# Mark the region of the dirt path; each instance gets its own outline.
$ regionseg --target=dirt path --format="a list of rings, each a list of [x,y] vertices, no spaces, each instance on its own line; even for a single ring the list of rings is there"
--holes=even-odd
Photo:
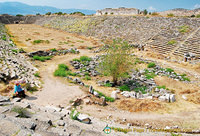
[[[40,105],[50,105],[59,106],[57,105],[65,106],[69,104],[69,101],[81,96],[84,95],[83,91],[80,89],[78,85],[74,85],[69,83],[62,78],[56,77],[53,76],[53,73],[59,64],[64,63],[62,64],[67,64],[68,62],[74,58],[77,58],[83,55],[88,54],[89,54],[88,51],[84,50],[82,50],[80,54],[71,54],[63,56],[57,56],[53,58],[53,60],[44,63],[40,63],[40,74],[42,77],[42,81],[44,82],[43,86],[42,91],[41,91],[34,93],[34,95],[37,99],[31,101],[34,103]]]

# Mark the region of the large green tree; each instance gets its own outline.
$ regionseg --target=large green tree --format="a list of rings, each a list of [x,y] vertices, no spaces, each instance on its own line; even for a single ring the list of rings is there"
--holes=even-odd
[[[103,55],[102,59],[99,65],[99,69],[101,73],[105,75],[105,74],[112,77],[114,84],[117,84],[118,79],[122,77],[127,76],[127,72],[129,72],[132,66],[131,59],[132,59],[130,53],[131,55],[131,50],[129,44],[125,41],[119,40],[113,40],[113,43],[109,45],[105,52],[105,55]]]

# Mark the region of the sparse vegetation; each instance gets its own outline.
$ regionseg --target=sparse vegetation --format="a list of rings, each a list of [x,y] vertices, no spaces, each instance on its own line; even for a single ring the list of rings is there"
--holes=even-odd
[[[24,89],[25,87],[27,91],[31,93],[33,93],[39,90],[38,89],[36,86],[33,86],[33,87],[28,83],[27,82],[24,86]]]
[[[48,40],[34,40],[33,43],[34,45],[37,44],[43,43],[48,44],[51,42]]]
[[[160,15],[158,14],[160,13],[154,12],[150,15],[155,16]]]
[[[177,43],[178,42],[174,40],[170,40],[168,43],[168,45],[173,45]]]
[[[170,13],[171,14],[167,14],[168,17],[174,17],[174,14]]]
[[[200,14],[199,14],[195,16],[197,17],[195,18],[200,18]]]
[[[77,112],[74,116],[74,114],[76,110],[74,109],[73,109],[70,114],[70,118],[74,120],[78,120],[78,118],[77,118],[80,113],[81,112]]]
[[[71,71],[67,65],[63,64],[59,64],[58,67],[58,68],[56,71],[55,69],[54,76],[64,77],[71,76],[75,76],[78,74],[71,72]]]
[[[84,79],[85,80],[91,80],[91,77],[87,75],[86,75]]]
[[[100,97],[103,97],[101,96],[105,97],[106,101],[110,102],[114,102],[116,100],[114,98],[106,96],[106,95],[101,92],[96,90],[94,91],[97,91]]]
[[[185,25],[179,27],[179,32],[181,33],[185,33],[189,31],[189,26]]]
[[[14,112],[18,113],[20,118],[28,118],[28,114],[30,114],[27,110],[27,109],[21,107],[15,106],[10,110],[13,112]]]
[[[20,17],[24,15],[21,14],[17,14],[16,16]]]
[[[120,91],[130,91],[130,89],[127,85],[123,85],[119,87]]]
[[[149,12],[145,9],[143,12],[144,15],[147,15],[148,13]]]
[[[85,16],[85,14],[81,12],[72,12],[74,13],[70,13],[70,15],[76,15]]]
[[[1,39],[5,41],[7,40],[6,35],[2,35]]]
[[[34,74],[34,76],[40,78],[40,73],[38,72]]]
[[[12,49],[12,52],[17,53],[18,53],[18,50],[14,49]]]
[[[114,40],[112,44],[110,46],[106,51],[106,55],[102,57],[102,60],[99,65],[99,69],[100,73],[105,74],[112,77],[114,84],[117,84],[118,79],[122,77],[127,76],[123,73],[129,72],[132,66],[130,54],[130,50],[127,42],[120,40]]]

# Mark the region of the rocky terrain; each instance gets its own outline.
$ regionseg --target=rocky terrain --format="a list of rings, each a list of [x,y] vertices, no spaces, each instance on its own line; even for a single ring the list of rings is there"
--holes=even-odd
[[[40,83],[41,84],[38,78],[33,75],[38,71],[38,69],[34,67],[28,59],[28,58],[21,54],[20,51],[13,42],[12,42],[7,34],[3,24],[0,24],[0,31],[1,29],[0,36],[1,37],[0,42],[0,81],[6,82],[7,83],[12,80],[19,79],[25,81],[25,82],[30,84],[33,88],[35,86],[40,87]]]
[[[18,33],[7,32],[3,25],[1,25],[0,40],[0,83],[9,84],[11,81],[19,79],[24,81],[34,87],[41,87],[40,81],[44,82],[42,90],[34,93],[22,100],[18,98],[12,99],[8,97],[0,95],[0,135],[14,135],[18,136],[25,135],[41,136],[50,135],[65,135],[69,136],[80,135],[86,136],[101,135],[105,135],[104,128],[108,125],[114,129],[110,135],[116,136],[119,135],[170,135],[169,130],[179,129],[182,135],[199,134],[199,84],[199,73],[194,71],[191,65],[199,63],[199,34],[200,30],[199,26],[200,20],[195,18],[174,18],[152,17],[115,16],[89,17],[61,16],[39,17],[36,19],[33,15],[33,20],[30,18],[22,19],[17,22],[14,18],[11,23],[34,23],[42,26],[32,25],[33,34],[29,33],[27,38],[23,33],[25,31],[22,24],[12,27],[11,31],[15,30],[21,32],[24,37],[24,40],[17,39]],[[114,38],[122,38],[128,41],[130,46],[136,53],[130,55],[134,57],[133,64],[138,67],[130,70],[125,78],[121,78],[116,85],[111,80],[108,76],[101,74],[98,70],[98,66],[103,54],[104,48],[96,45],[97,43],[91,40],[55,30],[54,29],[62,30],[80,35],[99,38],[104,45],[103,41]],[[194,62],[185,66],[169,60],[172,55],[178,56],[185,57],[186,61]],[[152,58],[144,58],[147,51],[154,51],[166,56],[165,59],[156,60]],[[33,51],[25,53],[24,49],[19,49],[10,38],[15,38],[16,43],[28,43],[30,48],[35,47]],[[49,40],[49,44],[41,43],[33,44],[35,40],[42,39],[41,41]],[[53,37],[54,33],[49,30],[55,31],[57,35],[64,35],[64,37]],[[149,129],[149,131],[140,133],[138,131],[145,128]],[[52,57],[52,59],[43,60],[39,57]],[[137,131],[126,133],[126,128]],[[166,133],[158,132],[160,128]],[[183,131],[188,129],[187,134]],[[148,132],[151,130],[155,130],[155,132]],[[53,106],[54,100],[57,103]],[[10,23],[8,19],[6,23]]]

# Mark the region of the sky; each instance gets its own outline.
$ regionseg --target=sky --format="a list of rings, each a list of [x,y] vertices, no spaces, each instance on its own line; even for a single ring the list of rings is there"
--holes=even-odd
[[[200,0],[0,0],[0,2],[11,2],[15,1],[20,2],[31,5],[50,6],[65,9],[73,8],[80,9],[88,9],[95,10],[107,8],[116,8],[120,7],[135,8],[142,9],[140,10],[146,9],[149,11],[153,12],[154,11],[163,11],[176,8],[180,8],[191,9],[200,8]]]

